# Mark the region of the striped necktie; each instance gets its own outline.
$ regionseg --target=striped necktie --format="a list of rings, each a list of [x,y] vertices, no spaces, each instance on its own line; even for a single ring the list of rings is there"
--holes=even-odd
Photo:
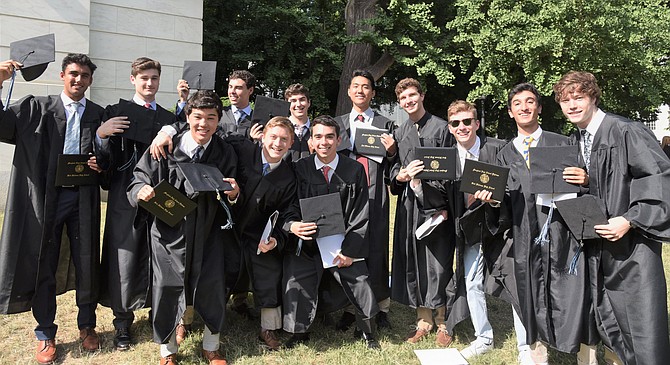
[[[523,151],[523,157],[527,166],[529,167],[529,149],[534,139],[532,136],[528,136],[524,138],[523,143],[524,148]]]
[[[587,172],[589,172],[591,152],[592,148],[592,135],[586,130],[581,130],[580,132],[582,137],[583,143],[583,156],[584,160],[587,170]]]

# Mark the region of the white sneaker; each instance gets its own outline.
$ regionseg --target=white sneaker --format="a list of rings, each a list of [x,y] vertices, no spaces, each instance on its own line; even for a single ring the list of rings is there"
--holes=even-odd
[[[532,359],[531,355],[531,351],[529,349],[525,350],[519,351],[518,358],[517,357],[518,363],[520,365],[535,365],[535,363]]]
[[[460,351],[461,355],[466,359],[492,351],[494,347],[493,340],[488,344],[482,341],[476,341],[471,342],[469,346]]]

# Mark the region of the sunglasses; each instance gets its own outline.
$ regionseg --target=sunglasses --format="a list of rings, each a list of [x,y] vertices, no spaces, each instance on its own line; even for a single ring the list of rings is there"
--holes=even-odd
[[[469,126],[477,119],[473,118],[465,118],[467,119],[457,120],[453,120],[449,121],[449,123],[452,127],[456,128],[460,125],[461,121],[465,126]]]

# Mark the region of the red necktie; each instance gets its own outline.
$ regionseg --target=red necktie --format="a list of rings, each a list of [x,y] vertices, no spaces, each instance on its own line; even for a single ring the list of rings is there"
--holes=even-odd
[[[145,103],[144,106],[145,108],[150,109],[151,109],[151,104],[149,103]]]
[[[325,179],[328,184],[329,182],[329,177],[328,177],[331,167],[327,165],[325,165],[322,167],[322,171]]]
[[[356,154],[356,160],[363,165],[365,172],[368,186],[370,185],[369,168],[369,162],[367,157],[360,155]],[[356,118],[356,120],[362,123],[364,123],[364,116],[360,113]]]

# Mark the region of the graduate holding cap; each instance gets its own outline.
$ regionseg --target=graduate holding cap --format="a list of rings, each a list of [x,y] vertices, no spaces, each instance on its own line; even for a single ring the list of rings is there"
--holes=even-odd
[[[154,187],[165,180],[197,203],[198,207],[173,227],[158,219],[151,221],[151,246],[153,271],[152,296],[152,318],[154,341],[160,343],[161,364],[166,365],[176,364],[176,354],[179,348],[175,330],[186,309],[186,304],[192,304],[205,322],[202,354],[211,365],[222,365],[227,363],[219,353],[219,334],[224,328],[224,314],[228,291],[237,277],[240,257],[239,245],[232,229],[230,206],[236,203],[240,190],[235,180],[237,163],[237,158],[233,148],[220,138],[213,138],[222,110],[220,98],[214,91],[198,91],[190,98],[185,111],[188,118],[189,129],[175,138],[176,149],[165,159],[154,160],[148,151],[142,156],[134,171],[135,178],[129,186],[127,196],[132,206],[137,206],[138,200],[149,201],[155,196]],[[211,181],[208,174],[198,174],[196,169],[181,169],[179,163],[207,164],[214,165],[225,177],[218,181]],[[147,212],[140,208],[136,220],[147,219]],[[229,183],[229,190],[224,191],[222,186],[224,181]]]
[[[37,338],[36,359],[39,363],[50,363],[57,358],[55,338],[58,326],[54,324],[56,311],[56,295],[75,288],[78,311],[77,322],[84,349],[93,351],[99,349],[99,339],[95,331],[99,281],[100,198],[98,185],[56,186],[55,181],[59,155],[78,155],[87,160],[91,168],[98,170],[95,157],[85,157],[94,151],[94,134],[102,119],[104,109],[84,97],[85,92],[91,84],[96,67],[85,54],[69,54],[63,60],[60,75],[64,87],[60,95],[42,96],[28,95],[6,108],[0,104],[0,141],[15,145],[13,166],[0,246],[0,313],[17,313],[32,310],[37,325],[35,332]],[[0,63],[0,80],[14,79],[16,70],[25,70],[26,79],[35,79],[54,58],[54,37],[51,35],[12,43],[10,52],[16,59]],[[58,268],[69,268],[74,263],[74,275],[57,274]],[[41,70],[36,75],[30,72],[31,65]],[[61,245],[66,245],[70,248],[61,251]],[[56,278],[67,278],[63,283]],[[67,251],[71,255],[60,255]]]
[[[665,276],[661,254],[661,244],[670,240],[670,162],[659,146],[654,136],[645,125],[601,110],[598,106],[601,100],[601,92],[593,73],[571,70],[554,85],[555,99],[560,105],[565,117],[579,129],[573,136],[573,141],[579,146],[589,172],[589,192],[604,203],[608,221],[591,227],[601,238],[586,245],[593,302],[600,336],[606,346],[605,357],[607,364],[665,364],[670,358]]]

